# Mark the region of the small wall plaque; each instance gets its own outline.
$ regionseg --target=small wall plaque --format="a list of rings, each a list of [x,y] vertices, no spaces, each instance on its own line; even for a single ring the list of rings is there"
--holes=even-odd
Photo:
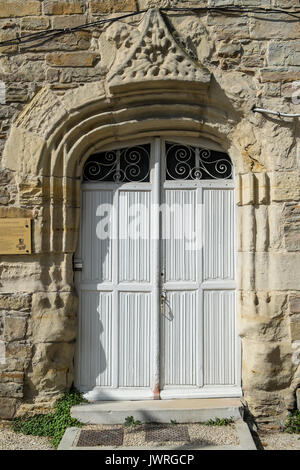
[[[0,254],[31,254],[31,219],[11,218],[2,218],[0,221]]]

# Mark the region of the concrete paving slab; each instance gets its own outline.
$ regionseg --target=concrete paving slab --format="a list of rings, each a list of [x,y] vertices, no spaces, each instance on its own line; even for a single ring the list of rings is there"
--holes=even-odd
[[[97,450],[114,451],[118,450],[123,451],[139,450],[148,451],[158,451],[167,450],[167,451],[190,450],[257,450],[248,426],[243,420],[239,419],[235,423],[237,433],[239,440],[239,445],[223,445],[217,446],[213,445],[209,446],[194,446],[189,443],[182,445],[174,445],[166,447],[164,446],[155,446],[146,448],[141,446],[127,447],[106,446],[80,447],[75,447],[74,444],[77,440],[78,436],[80,432],[80,428],[72,427],[67,429],[59,445],[58,450]]]

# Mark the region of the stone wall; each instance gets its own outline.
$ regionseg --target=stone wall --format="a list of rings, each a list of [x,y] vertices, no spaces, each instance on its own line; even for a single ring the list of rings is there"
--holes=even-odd
[[[78,178],[83,159],[97,142],[109,143],[133,135],[150,135],[170,129],[170,118],[174,130],[183,135],[214,137],[230,155],[235,165],[238,212],[238,304],[239,330],[242,341],[242,373],[244,397],[253,415],[260,421],[280,421],[295,406],[296,390],[300,383],[300,372],[297,353],[300,336],[300,219],[299,120],[254,114],[250,109],[255,105],[284,112],[299,112],[300,84],[300,20],[282,13],[273,13],[175,12],[165,12],[169,29],[179,45],[211,75],[209,90],[192,92],[181,89],[174,94],[155,91],[134,95],[134,87],[126,94],[114,96],[109,90],[108,79],[113,73],[115,64],[124,61],[131,46],[138,40],[144,13],[109,25],[94,27],[25,44],[0,46],[0,79],[5,85],[5,99],[0,97],[0,149],[3,154],[0,181],[0,217],[31,217],[33,221],[33,255],[0,256],[0,339],[6,343],[6,363],[0,366],[0,417],[8,418],[27,409],[25,403],[38,407],[48,403],[72,384],[76,323],[77,299],[73,284],[72,256],[76,248],[80,209]],[[272,7],[292,12],[299,5],[297,0],[188,1],[114,0],[75,1],[0,0],[0,41],[44,30],[75,27],[84,23],[153,7],[221,6]],[[147,106],[155,103],[157,108],[151,109],[152,123],[147,122]],[[80,139],[86,133],[89,139]]]

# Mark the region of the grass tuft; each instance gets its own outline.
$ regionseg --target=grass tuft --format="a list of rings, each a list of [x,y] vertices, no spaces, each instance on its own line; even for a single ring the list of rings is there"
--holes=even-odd
[[[284,431],[291,434],[300,434],[300,410],[295,410],[292,415],[286,420],[285,424]]]
[[[216,419],[211,419],[205,422],[204,424],[210,426],[227,426],[233,424],[234,422],[233,418],[214,418]]]

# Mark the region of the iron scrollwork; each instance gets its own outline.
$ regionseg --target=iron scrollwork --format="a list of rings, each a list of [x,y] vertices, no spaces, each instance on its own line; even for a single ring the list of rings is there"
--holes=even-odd
[[[83,169],[83,181],[114,182],[118,183],[129,182],[149,182],[150,178],[150,144],[146,144],[122,149],[98,153],[90,156],[86,162]]]
[[[166,180],[176,180],[180,179],[187,180],[227,179],[232,179],[232,163],[229,156],[225,153],[207,149],[180,144],[166,143]]]

